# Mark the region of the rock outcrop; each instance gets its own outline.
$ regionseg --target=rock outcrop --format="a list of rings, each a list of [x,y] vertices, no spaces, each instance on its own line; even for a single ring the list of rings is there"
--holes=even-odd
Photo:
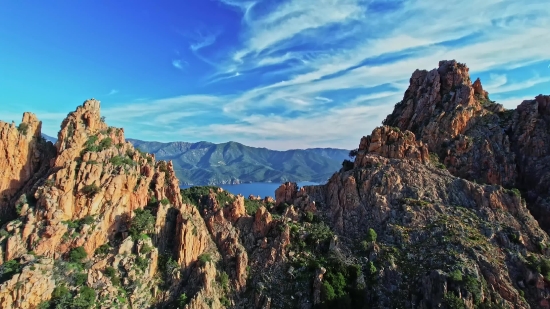
[[[117,304],[123,307],[144,308],[161,299],[173,300],[183,278],[176,269],[188,274],[194,268],[198,257],[206,251],[215,249],[205,224],[195,207],[183,203],[178,182],[171,162],[156,161],[154,156],[141,152],[125,141],[124,130],[107,126],[100,114],[100,102],[92,98],[80,106],[63,121],[55,147],[40,138],[40,123],[33,114],[25,113],[21,125],[0,123],[0,145],[3,149],[0,163],[3,167],[0,182],[3,197],[0,211],[17,219],[7,222],[0,231],[0,264],[0,307],[31,308],[49,300],[57,306],[73,306],[72,301],[85,301],[75,296],[82,292],[74,278],[88,277],[87,286],[92,287],[98,297],[106,301],[104,308],[111,308],[107,303]],[[56,261],[56,265],[36,272],[37,264],[19,269],[19,261],[30,253],[45,261]],[[75,263],[84,257],[94,265],[83,273],[78,270],[66,270],[68,261]],[[162,278],[169,289],[158,290],[158,277]],[[120,287],[126,291],[124,297],[120,299]],[[68,289],[59,290],[62,285]]]
[[[504,308],[549,308],[549,291],[547,268],[543,263],[549,263],[548,236],[539,226],[535,216],[543,226],[550,226],[548,209],[549,165],[549,100],[546,95],[522,103],[516,110],[508,111],[489,99],[478,78],[472,85],[466,66],[455,61],[441,61],[439,68],[429,72],[417,70],[411,77],[411,83],[403,99],[386,119],[383,126],[361,140],[353,166],[345,166],[324,185],[300,188],[289,182],[276,190],[277,204],[292,204],[303,217],[322,218],[337,235],[330,242],[329,255],[336,256],[345,264],[355,262],[364,273],[363,300],[375,307],[472,308],[497,306]],[[313,273],[314,303],[328,304],[325,283],[335,290],[337,270],[332,264],[320,264],[333,269]],[[362,298],[339,299],[333,305],[352,304],[359,307]],[[292,254],[293,259],[304,254]],[[366,259],[357,258],[365,253]],[[356,249],[360,242],[363,249]]]
[[[548,129],[550,121],[549,96],[538,95],[534,100],[527,100],[520,104],[516,110],[506,110],[500,105],[490,100],[479,79],[472,84],[466,66],[455,61],[441,61],[438,68],[429,72],[417,70],[411,77],[411,83],[401,102],[397,104],[393,113],[386,118],[384,124],[413,132],[419,140],[427,144],[430,151],[434,152],[453,175],[483,183],[502,185],[508,188],[518,188],[523,191],[529,207],[544,228],[550,229],[550,209],[548,188],[550,143]]]
[[[409,131],[402,132],[398,129],[385,126],[374,129],[371,135],[362,138],[358,149],[358,153],[356,156],[355,167],[363,167],[370,163],[366,157],[370,154],[377,154],[386,158],[411,159],[426,163],[430,162],[428,151],[428,147],[421,142],[423,141],[417,141],[414,134]]]
[[[32,179],[38,175],[42,175],[44,171],[41,167],[48,164],[51,157],[51,150],[41,136],[41,123],[33,113],[24,113],[22,121],[18,126],[0,121],[0,159],[0,219],[0,223],[6,222],[3,219],[11,218],[16,215],[16,208],[8,206],[15,204],[14,198],[18,199],[17,193]]]

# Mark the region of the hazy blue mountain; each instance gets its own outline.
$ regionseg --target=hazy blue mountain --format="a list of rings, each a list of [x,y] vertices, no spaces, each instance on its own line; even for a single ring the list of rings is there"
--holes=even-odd
[[[57,140],[58,139],[47,135],[43,133],[42,132],[42,137],[47,141],[49,141],[55,144]]]
[[[344,159],[348,158],[349,150],[326,148],[298,149],[283,151],[278,151],[261,148],[251,147],[235,142],[217,144],[206,142],[189,143],[185,142],[173,142],[167,143],[143,141],[134,139],[127,139],[132,144],[143,151],[155,154],[157,159],[173,161],[177,176],[182,184],[204,185],[209,184],[225,184],[249,182],[270,182],[301,181],[324,182],[335,172],[339,170]]]

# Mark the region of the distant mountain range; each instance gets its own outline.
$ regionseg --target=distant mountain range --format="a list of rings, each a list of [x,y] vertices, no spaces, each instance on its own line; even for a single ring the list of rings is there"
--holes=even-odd
[[[57,140],[57,138],[52,137],[48,135],[41,133],[43,134],[41,134],[43,138],[47,141],[49,141],[55,144]]]
[[[326,182],[330,176],[341,168],[342,161],[348,157],[349,150],[326,148],[316,148],[280,151],[251,147],[235,142],[217,144],[206,142],[189,143],[185,142],[171,142],[167,143],[143,141],[134,139],[126,139],[142,151],[155,154],[156,158],[160,160],[172,160],[177,177],[182,185],[209,185],[232,184],[254,182],[274,182],[297,181]]]

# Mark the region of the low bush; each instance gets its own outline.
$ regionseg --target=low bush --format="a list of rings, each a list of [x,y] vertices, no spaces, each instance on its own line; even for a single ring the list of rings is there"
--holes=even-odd
[[[211,262],[211,255],[207,253],[204,253],[198,256],[199,265],[200,264],[202,266],[206,265],[209,262]]]
[[[69,256],[69,261],[76,263],[79,263],[88,256],[85,250],[82,246],[80,246],[75,248],[74,248],[70,251]]]
[[[353,169],[354,167],[354,163],[352,161],[345,159],[342,163],[342,167],[344,171],[348,171]]]
[[[20,125],[19,123],[18,130],[21,134],[26,135],[28,131],[29,126],[28,125],[27,123],[21,123]]]
[[[95,254],[98,255],[106,255],[111,250],[111,246],[107,243],[100,246],[95,250]]]
[[[95,195],[101,191],[101,190],[94,182],[93,184],[87,185],[84,186],[81,190],[83,194],[90,198],[94,197]]]
[[[146,234],[153,231],[155,223],[155,217],[151,214],[150,210],[144,209],[137,209],[134,211],[135,215],[131,220],[130,225],[129,232],[133,239],[137,239],[140,234]]]

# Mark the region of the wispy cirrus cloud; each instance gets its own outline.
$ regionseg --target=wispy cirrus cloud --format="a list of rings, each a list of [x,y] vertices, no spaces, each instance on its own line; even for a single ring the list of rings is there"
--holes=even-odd
[[[472,79],[481,75],[484,88],[511,108],[514,99],[518,105],[527,91],[550,82],[549,72],[538,69],[536,65],[550,61],[550,50],[535,42],[550,42],[550,7],[545,0],[535,0],[525,3],[508,0],[489,0],[482,2],[459,0],[454,2],[397,0],[321,0],[315,1],[287,0],[283,1],[267,0],[250,1],[218,0],[224,7],[241,12],[239,39],[229,45],[221,45],[223,32],[201,32],[190,41],[189,48],[195,55],[215,68],[216,72],[206,78],[204,85],[223,95],[211,95],[216,104],[204,105],[207,111],[216,111],[221,120],[181,126],[179,133],[206,139],[238,140],[253,145],[284,149],[294,147],[327,145],[346,148],[356,147],[359,138],[380,124],[406,90],[410,76],[417,69],[434,69],[439,61],[454,59],[471,67]],[[215,61],[205,56],[213,45],[219,52]],[[179,120],[178,115],[164,118],[166,123]],[[185,122],[187,111],[182,111]]]
[[[107,95],[109,96],[117,94],[119,91],[115,89],[112,89]]]
[[[184,69],[188,64],[188,62],[178,59],[172,61],[172,66],[180,70],[184,70]]]

